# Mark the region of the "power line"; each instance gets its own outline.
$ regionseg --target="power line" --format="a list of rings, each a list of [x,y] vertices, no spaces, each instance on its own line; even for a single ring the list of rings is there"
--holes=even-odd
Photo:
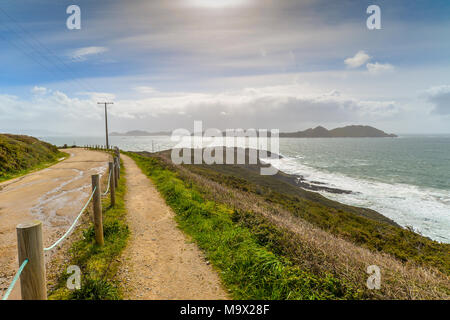
[[[26,56],[36,63],[48,72],[55,81],[64,83],[67,89],[73,89],[73,85],[70,85],[69,81],[76,83],[72,80],[66,80],[67,77],[65,73],[58,70],[63,76],[62,78],[53,67],[52,62],[49,58],[43,55],[31,44],[24,40],[22,36],[13,30],[3,23],[3,26],[5,26],[9,32],[16,35],[20,42],[15,41],[8,39],[4,34],[2,37],[19,51]],[[86,90],[83,86],[83,90]]]
[[[14,42],[1,35],[1,33],[0,32],[0,37],[11,44],[13,46],[20,52],[34,62],[39,65],[49,73],[55,81],[61,81],[67,85],[66,81],[58,79],[53,70],[49,69],[48,66],[47,66],[37,59],[27,51],[22,48],[19,46]],[[69,86],[66,87],[69,88]]]
[[[67,69],[72,73],[76,73],[77,72],[68,65],[57,55],[49,48],[47,47],[38,39],[31,33],[27,30],[13,17],[0,7],[0,11],[16,24],[23,32],[27,34],[42,48],[55,58]],[[86,86],[88,86],[89,87],[95,91],[97,91],[91,84],[86,81]],[[82,80],[75,79],[75,81],[77,81],[83,85],[85,85],[80,81]]]
[[[40,50],[43,49],[48,53],[55,59],[72,74],[76,74],[77,72],[67,64],[50,49],[43,44],[20,24],[17,20],[0,7],[0,11],[7,17],[14,22],[15,25],[17,26],[34,41],[41,49],[38,48],[35,44],[28,40],[19,33],[11,28],[3,22],[7,29],[11,32],[18,36],[19,39],[23,42],[35,52],[42,58],[46,60],[49,64],[57,69],[65,77],[60,81],[57,76],[54,78],[58,81],[68,82],[63,79],[67,77],[66,71],[58,65],[53,62],[48,56],[43,54]],[[80,79],[75,78],[70,80],[84,90],[88,91],[100,92],[97,90],[89,83]],[[51,73],[54,74],[54,71],[49,69],[47,66],[43,67],[43,63],[39,62],[35,58],[31,58],[30,55],[26,54],[30,58]],[[12,43],[19,51],[26,52],[15,45],[14,45],[12,41],[8,42]]]

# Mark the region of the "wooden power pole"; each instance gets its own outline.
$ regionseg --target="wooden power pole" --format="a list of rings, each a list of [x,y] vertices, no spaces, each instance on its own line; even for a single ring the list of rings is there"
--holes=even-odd
[[[113,102],[98,102],[98,104],[104,104],[105,110],[105,122],[106,138],[106,147],[108,151],[109,149],[109,144],[108,133],[108,129],[107,112],[107,105],[109,104],[113,104]]]

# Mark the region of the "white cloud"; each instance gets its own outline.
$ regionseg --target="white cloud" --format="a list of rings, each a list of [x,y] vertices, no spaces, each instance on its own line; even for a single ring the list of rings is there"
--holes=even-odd
[[[224,1],[218,0],[188,0],[186,4],[188,5],[207,8],[217,8],[232,7],[236,7],[244,5],[246,5],[252,2],[253,1],[245,0],[228,0]]]
[[[138,86],[140,87],[135,87],[134,90],[140,93],[147,94],[152,94],[157,92],[158,91],[154,88],[149,86]]]
[[[371,59],[371,58],[366,52],[362,51],[358,51],[355,55],[355,56],[345,59],[344,61],[347,66],[351,68],[356,68],[361,66]]]
[[[69,53],[69,55],[73,60],[78,61],[85,61],[87,58],[87,56],[97,55],[105,52],[109,50],[109,49],[105,47],[96,46],[93,46],[89,47],[85,47],[76,49]]]
[[[434,105],[433,113],[441,115],[450,115],[450,85],[443,85],[437,86],[431,88],[426,91],[428,101]]]
[[[115,94],[100,92],[80,92],[77,94],[81,95],[88,96],[91,100],[100,102],[109,101],[107,102],[113,101],[116,97],[116,95]]]
[[[390,72],[394,70],[394,66],[388,63],[384,64],[383,64],[377,62],[373,63],[367,63],[366,67],[370,74],[379,74],[387,72]]]
[[[358,122],[389,118],[397,114],[399,109],[394,101],[383,101],[361,100],[336,91],[312,92],[297,84],[248,88],[238,90],[215,93],[175,92],[159,92],[140,99],[117,99],[108,111],[115,131],[126,130],[130,127],[138,127],[147,128],[151,126],[154,130],[165,130],[180,127],[189,128],[194,120],[203,120],[207,126],[223,129],[228,128],[278,128],[284,130],[293,130],[300,129],[304,123],[324,124],[353,121]],[[102,130],[103,108],[97,104],[99,93],[87,93],[84,99],[71,97],[59,91],[55,91],[43,96],[34,96],[30,101],[11,96],[0,95],[0,126],[6,124],[12,119],[17,123],[26,121],[31,125],[38,123],[53,130],[80,132],[86,133],[86,128],[98,131]]]
[[[431,96],[438,96],[444,94],[450,93],[450,85],[442,85],[438,86],[435,86],[430,88],[425,92]]]
[[[359,51],[352,57],[348,58],[344,60],[345,64],[350,68],[357,68],[365,64],[367,69],[370,74],[379,74],[392,71],[394,70],[394,66],[388,63],[384,64],[378,62],[372,63],[367,61],[373,58],[367,54],[367,53],[363,51]]]
[[[34,86],[32,90],[30,91],[34,94],[39,95],[44,95],[49,92],[47,88],[44,87]]]

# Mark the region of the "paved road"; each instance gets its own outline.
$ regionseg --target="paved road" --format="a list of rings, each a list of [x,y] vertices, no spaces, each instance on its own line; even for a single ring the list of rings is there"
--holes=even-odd
[[[50,167],[18,178],[0,183],[0,296],[2,296],[12,279],[18,267],[16,239],[16,225],[29,220],[37,219],[43,222],[43,227],[44,246],[49,246],[64,233],[71,224],[90,195],[91,189],[91,174],[106,174],[109,156],[105,153],[80,149],[68,149],[64,151],[72,155],[67,159]],[[17,285],[9,299],[21,298]],[[50,258],[51,254],[46,254],[47,263]]]

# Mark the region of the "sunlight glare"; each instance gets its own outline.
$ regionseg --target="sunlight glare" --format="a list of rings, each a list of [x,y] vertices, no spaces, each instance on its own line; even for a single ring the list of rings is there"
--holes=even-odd
[[[243,5],[249,2],[248,0],[189,0],[189,4],[193,6],[212,8],[237,7],[235,6],[238,6]]]

